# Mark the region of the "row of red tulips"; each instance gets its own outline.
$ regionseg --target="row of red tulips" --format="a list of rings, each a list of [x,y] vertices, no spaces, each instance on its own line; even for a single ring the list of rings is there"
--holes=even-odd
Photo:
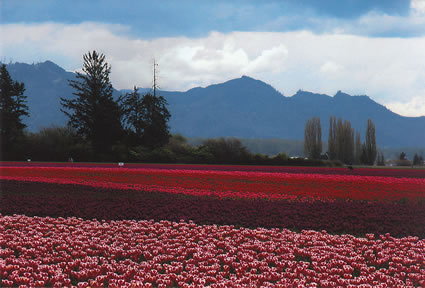
[[[304,287],[409,287],[425,285],[425,241],[416,237],[394,238],[387,234],[376,238],[371,233],[360,239],[350,235],[336,235],[308,230],[298,233],[283,229],[257,229],[237,228],[233,226],[197,225],[192,222],[150,221],[137,221],[133,220],[111,221],[84,220],[77,218],[53,218],[29,217],[20,215],[6,216],[0,214],[0,286],[5,287],[22,285],[22,287],[46,286],[61,287],[65,286],[88,287],[148,287],[152,286],[165,287],[177,286],[184,287],[202,287],[206,285],[213,287],[244,287],[249,286]]]
[[[141,220],[146,219],[178,221],[182,219],[191,220],[201,224],[228,224],[247,227],[288,228],[299,231],[303,229],[326,230],[332,233],[348,233],[356,235],[363,235],[367,233],[382,234],[388,232],[396,236],[416,235],[421,238],[425,238],[425,202],[335,201],[294,201],[280,200],[268,201],[260,199],[203,197],[184,195],[175,193],[145,192],[131,190],[109,189],[79,185],[14,181],[4,181],[0,182],[3,192],[0,196],[0,211],[3,215],[24,214],[30,216],[68,217],[73,216],[89,219],[94,218],[112,220],[134,219]]]
[[[225,198],[285,199],[289,200],[306,198],[311,199],[324,199],[329,200],[338,199],[392,201],[407,200],[415,202],[425,200],[425,179],[340,175],[310,174],[276,173],[231,171],[172,170],[166,169],[140,169],[88,168],[47,168],[2,167],[0,179],[8,179],[69,184],[81,184],[107,188],[126,189],[130,188],[135,190],[164,192],[200,196],[213,196]]]
[[[131,169],[156,169],[179,170],[197,170],[220,171],[235,171],[258,172],[290,173],[303,174],[347,175],[368,176],[376,176],[402,178],[425,178],[425,169],[413,168],[359,168],[349,169],[345,167],[307,167],[285,166],[265,166],[243,165],[212,165],[190,164],[159,164],[125,163],[125,167]],[[65,167],[88,168],[118,168],[117,163],[57,163],[35,162],[0,162],[0,167]]]

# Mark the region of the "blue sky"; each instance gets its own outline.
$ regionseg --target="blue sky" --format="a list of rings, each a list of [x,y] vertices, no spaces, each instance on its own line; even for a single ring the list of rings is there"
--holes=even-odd
[[[160,65],[161,86],[165,89],[182,90],[220,82],[246,74],[271,84],[285,95],[290,96],[300,89],[333,95],[339,90],[354,94],[366,94],[397,113],[414,116],[425,115],[425,0],[312,0],[274,1],[238,0],[232,1],[182,0],[178,1],[164,0],[159,1],[101,0],[1,0],[0,5],[0,60],[4,62],[14,61],[31,63],[51,60],[70,71],[78,70],[82,63],[82,54],[95,49],[105,54],[112,67],[111,79],[116,88],[129,88],[135,85],[148,88],[151,84],[151,64],[154,57]]]
[[[179,1],[163,0],[159,1],[99,0],[90,1],[84,0],[3,0],[2,9],[2,23],[22,23],[55,22],[73,24],[84,22],[99,22],[103,23],[129,25],[132,35],[139,37],[146,37],[150,38],[176,36],[182,36],[195,37],[204,36],[212,31],[226,32],[239,31],[288,31],[308,29],[320,33],[326,32],[332,28],[325,25],[317,25],[317,20],[324,19],[327,23],[330,19],[340,23],[349,22],[369,13],[374,13],[398,16],[408,16],[410,9],[410,1],[404,0],[325,0],[319,1],[315,0],[269,1],[244,0],[224,1],[191,0]],[[396,30],[386,32],[381,35],[378,33],[373,36],[396,36],[405,37],[419,33],[412,31],[400,31]],[[368,32],[359,31],[360,35]],[[289,21],[283,21],[285,17]]]

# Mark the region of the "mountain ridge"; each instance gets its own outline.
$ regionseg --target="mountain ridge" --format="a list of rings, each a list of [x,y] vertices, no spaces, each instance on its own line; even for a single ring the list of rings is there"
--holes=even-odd
[[[244,75],[239,78],[231,79],[222,83],[212,84],[205,87],[196,87],[183,92],[171,91],[158,91],[169,103],[168,107],[172,116],[169,123],[172,133],[180,133],[188,137],[200,137],[205,138],[216,137],[265,138],[276,138],[302,140],[304,136],[304,126],[306,121],[312,117],[316,116],[321,118],[323,140],[327,140],[329,119],[331,115],[350,121],[354,128],[364,136],[367,118],[371,118],[376,126],[378,145],[390,147],[399,146],[425,146],[425,135],[412,132],[424,130],[425,124],[425,116],[417,117],[409,117],[398,115],[366,95],[352,96],[341,91],[332,96],[300,90],[292,96],[286,96],[265,82]],[[68,72],[51,61],[34,64],[19,63],[6,65],[13,79],[25,83],[31,117],[24,120],[30,131],[36,131],[44,127],[65,125],[67,119],[60,109],[60,97],[71,99],[73,90],[68,84],[68,80],[75,80],[75,73]],[[114,96],[130,90],[115,91]],[[144,93],[150,89],[142,88],[139,90]]]

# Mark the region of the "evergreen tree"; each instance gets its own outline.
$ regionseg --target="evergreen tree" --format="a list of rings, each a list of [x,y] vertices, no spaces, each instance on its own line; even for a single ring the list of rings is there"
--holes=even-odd
[[[420,165],[421,162],[420,157],[417,153],[415,153],[413,159],[413,165]]]
[[[366,133],[366,142],[365,140],[366,156],[367,161],[365,164],[369,165],[373,165],[375,161],[377,153],[376,143],[375,130],[375,126],[371,119],[368,119]]]
[[[142,103],[142,98],[135,85],[131,93],[127,93],[121,100],[121,108],[123,112],[123,121],[124,127],[129,135],[130,139],[130,144],[137,145],[137,144],[142,145],[142,138],[144,130],[145,125],[144,118],[144,109]]]
[[[20,83],[12,80],[5,64],[2,64],[0,68],[0,142],[1,149],[0,154],[0,158],[4,160],[10,160],[16,157],[15,153],[17,152],[15,148],[19,138],[23,136],[23,129],[27,126],[22,121],[22,116],[29,116],[28,107],[26,104],[26,100],[27,96],[24,95],[25,88],[24,83]]]
[[[313,119],[308,120],[305,126],[304,150],[304,152],[309,158],[314,159],[319,159],[322,151],[321,128],[320,122],[320,118],[316,117],[311,118]]]
[[[144,95],[141,101],[140,106],[141,104],[142,117],[140,122],[143,128],[142,141],[143,145],[151,148],[165,145],[168,141],[170,136],[169,131],[168,122],[171,116],[166,106],[167,102],[164,97],[155,95],[149,94]]]
[[[94,51],[83,56],[84,63],[82,69],[83,73],[77,72],[77,80],[70,80],[69,85],[77,91],[73,93],[76,97],[70,100],[61,98],[61,103],[64,109],[60,109],[69,117],[69,123],[76,131],[80,135],[91,144],[94,151],[97,155],[106,153],[111,151],[112,146],[119,138],[122,134],[121,117],[121,111],[119,105],[113,98],[113,89],[109,77],[111,68],[105,60],[105,56]]]

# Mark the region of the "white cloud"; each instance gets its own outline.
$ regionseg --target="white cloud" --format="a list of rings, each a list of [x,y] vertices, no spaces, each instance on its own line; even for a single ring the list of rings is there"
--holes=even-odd
[[[375,12],[371,12],[362,16],[354,22],[347,21],[338,25],[340,30],[346,33],[350,33],[358,35],[381,35],[395,37],[398,35],[410,36],[425,35],[425,14],[417,12],[419,10],[412,9],[410,14],[408,17],[397,15],[389,15]]]
[[[410,99],[406,102],[391,102],[386,104],[387,108],[393,111],[402,111],[402,114],[413,115],[424,115],[425,107],[425,92],[424,90],[422,96],[417,96]]]
[[[283,70],[285,63],[284,63],[288,56],[288,51],[285,45],[281,44],[278,46],[273,47],[270,49],[262,50],[261,54],[248,64],[243,70],[244,73],[251,73],[255,74],[259,73],[270,72],[277,73]]]
[[[411,9],[413,9],[416,13],[425,14],[425,0],[411,0],[411,4],[410,5]]]
[[[127,27],[92,23],[84,23],[76,25],[47,23],[38,25],[24,24],[0,25],[2,40],[0,60],[9,57],[16,61],[29,62],[51,60],[69,70],[75,70],[81,67],[83,54],[94,49],[104,53],[112,67],[111,81],[117,89],[130,88],[134,85],[141,87],[150,87],[152,82],[152,61],[154,57],[159,64],[159,82],[162,89],[171,90],[186,90],[195,86],[203,86],[228,80],[246,74],[267,82],[286,95],[292,95],[299,89],[333,95],[339,90],[353,94],[366,94],[399,114],[414,116],[425,115],[425,57],[425,37],[407,38],[374,38],[342,34],[330,34],[316,35],[310,32],[303,31],[275,33],[267,32],[235,32],[226,34],[215,32],[201,38],[172,37],[146,40],[129,36]]]
[[[331,75],[339,72],[344,68],[340,65],[331,61],[327,61],[320,67],[320,71],[325,74],[331,74]]]

